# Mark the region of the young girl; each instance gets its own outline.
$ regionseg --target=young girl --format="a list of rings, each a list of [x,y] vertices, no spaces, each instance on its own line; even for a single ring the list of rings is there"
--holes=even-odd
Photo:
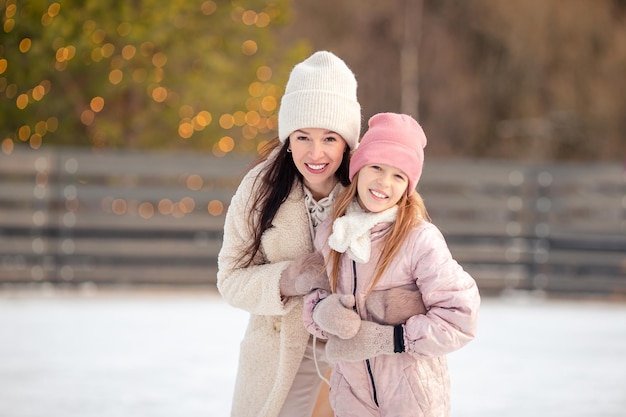
[[[306,296],[303,314],[306,328],[315,336],[326,339],[326,357],[334,366],[330,382],[330,401],[337,417],[394,416],[448,416],[450,408],[449,393],[449,379],[445,355],[460,348],[473,339],[476,331],[480,297],[475,281],[453,258],[440,231],[429,220],[423,201],[415,189],[422,171],[426,138],[420,125],[408,115],[381,113],[369,119],[369,128],[351,158],[349,176],[352,182],[336,199],[333,217],[328,219],[318,227],[314,245],[326,258],[326,268],[333,294],[319,288]],[[398,323],[381,314],[374,314],[367,302],[371,292],[408,285],[417,284],[425,307],[424,313],[405,317]],[[394,310],[407,310],[412,306],[396,305]]]

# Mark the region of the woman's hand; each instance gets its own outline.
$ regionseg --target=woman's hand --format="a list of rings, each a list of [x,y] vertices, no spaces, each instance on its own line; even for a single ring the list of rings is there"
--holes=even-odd
[[[289,265],[282,273],[280,280],[280,291],[282,295],[286,297],[295,296],[302,296],[316,289],[330,289],[328,278],[325,271],[324,258],[317,252],[311,252],[303,255],[291,261]]]

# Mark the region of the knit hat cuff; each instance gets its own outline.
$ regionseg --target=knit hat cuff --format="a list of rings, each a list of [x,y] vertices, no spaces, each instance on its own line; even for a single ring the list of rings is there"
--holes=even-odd
[[[331,91],[309,90],[298,90],[283,96],[279,112],[279,140],[284,143],[290,134],[299,129],[310,128],[319,128],[333,131],[342,136],[352,151],[357,147],[360,134],[361,122],[361,111],[359,103],[354,99]]]
[[[354,153],[350,163],[349,178],[351,181],[356,173],[366,165],[375,164],[382,164],[387,165],[401,169],[407,175],[409,183],[407,190],[409,195],[413,193],[421,176],[424,159],[423,153],[417,152],[415,148],[393,141],[379,140],[375,142],[362,143],[359,148],[358,152]]]

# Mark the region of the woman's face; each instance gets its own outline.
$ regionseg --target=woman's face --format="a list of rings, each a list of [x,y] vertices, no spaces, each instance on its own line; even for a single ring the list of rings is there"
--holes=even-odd
[[[294,132],[289,136],[290,142],[290,148],[295,165],[303,177],[305,186],[310,190],[316,201],[329,195],[337,182],[335,173],[340,166],[347,146],[346,142],[339,134],[325,129],[315,128],[304,128]]]
[[[396,205],[406,191],[407,193],[408,182],[408,178],[403,171],[385,164],[369,164],[360,169],[357,181],[357,196],[360,206],[364,209],[370,212],[381,212]]]

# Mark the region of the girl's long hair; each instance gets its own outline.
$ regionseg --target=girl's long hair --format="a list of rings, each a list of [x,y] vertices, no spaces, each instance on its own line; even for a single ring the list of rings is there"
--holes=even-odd
[[[252,166],[256,166],[264,162],[269,161],[267,166],[254,181],[251,211],[247,217],[247,222],[252,234],[252,239],[242,252],[238,262],[241,267],[247,267],[253,265],[255,259],[260,251],[262,234],[271,227],[273,220],[281,205],[285,201],[294,185],[303,181],[303,177],[296,167],[290,152],[288,152],[289,146],[289,138],[282,145],[278,138],[274,138],[261,149],[259,157]],[[343,186],[349,185],[349,149],[346,145],[346,150],[343,154],[342,162],[334,175]],[[270,156],[279,148],[275,156]]]
[[[367,294],[369,295],[397,254],[408,235],[414,227],[424,221],[431,221],[426,209],[423,199],[419,193],[416,191],[410,195],[405,192],[397,204],[398,208],[397,216],[390,230],[384,238],[384,245],[378,260],[375,277],[370,283]],[[357,185],[359,173],[357,172],[354,177],[351,184],[336,198],[333,213],[333,220],[345,215],[349,206],[357,195]],[[331,266],[331,271],[329,279],[332,290],[336,293],[340,265],[341,253],[331,249],[327,263]]]

